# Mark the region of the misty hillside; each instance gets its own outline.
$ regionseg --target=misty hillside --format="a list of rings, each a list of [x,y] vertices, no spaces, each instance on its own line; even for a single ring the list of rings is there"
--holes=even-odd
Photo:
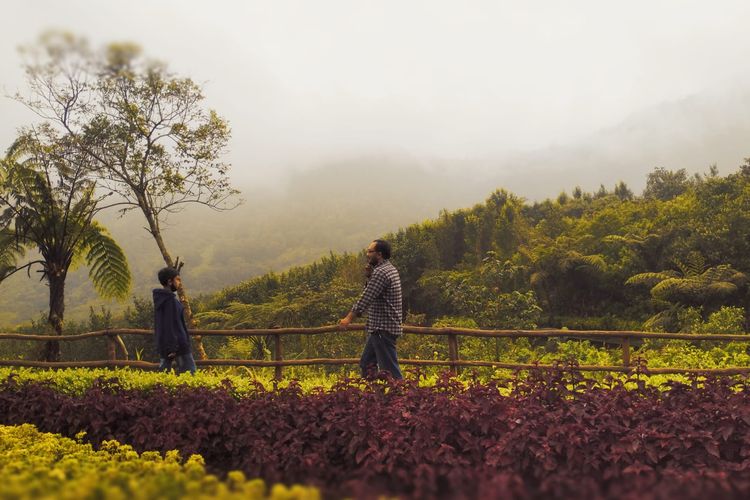
[[[647,173],[658,167],[705,172],[710,164],[718,164],[720,171],[733,170],[750,151],[750,91],[743,88],[703,94],[638,112],[620,124],[571,145],[552,147],[504,159],[440,161],[426,162],[394,155],[380,158],[366,157],[315,166],[292,176],[281,191],[261,191],[240,186],[245,203],[231,212],[217,212],[195,207],[172,217],[164,227],[168,248],[187,263],[183,273],[190,293],[207,293],[270,271],[279,271],[314,260],[330,252],[358,251],[375,237],[422,220],[436,217],[440,210],[471,206],[500,186],[529,200],[541,200],[578,185],[593,192],[601,183],[610,188],[622,179],[637,193],[643,189]],[[128,254],[134,278],[133,295],[147,296],[162,260],[137,213],[120,218],[108,213],[101,219]],[[36,316],[47,307],[47,289],[33,274],[30,280],[25,275],[17,275],[0,285],[0,325],[12,326]],[[67,319],[84,318],[90,306],[100,304],[86,278],[86,269],[79,269],[70,277],[66,289]],[[127,304],[107,303],[116,311]]]
[[[355,251],[365,247],[373,238],[420,220],[436,216],[441,209],[452,209],[470,204],[492,188],[480,185],[479,181],[454,174],[424,171],[421,167],[391,160],[373,158],[326,166],[296,175],[281,192],[259,192],[252,189],[243,190],[244,203],[233,211],[217,212],[201,207],[192,207],[170,218],[163,227],[167,245],[174,257],[178,256],[187,263],[182,274],[191,294],[214,291],[226,286],[272,270],[281,271],[291,266],[307,263],[332,252]],[[127,253],[134,280],[133,295],[148,296],[156,281],[156,271],[164,265],[154,242],[144,228],[144,223],[134,211],[122,218],[111,212],[100,219]],[[32,272],[32,279],[19,273],[0,285],[0,325],[12,326],[36,316],[47,307],[47,288]],[[86,277],[87,269],[78,269],[70,276],[66,285],[66,319],[86,318],[91,305],[105,304],[116,311],[128,305],[98,300]]]

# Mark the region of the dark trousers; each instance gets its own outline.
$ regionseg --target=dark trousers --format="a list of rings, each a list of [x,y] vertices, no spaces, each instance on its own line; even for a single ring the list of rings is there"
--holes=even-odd
[[[193,357],[191,353],[189,353],[182,355],[175,356],[174,362],[176,366],[176,372],[178,375],[185,372],[190,372],[193,376],[196,371],[196,365]],[[165,358],[160,358],[160,364],[158,369],[159,371],[170,372],[172,368],[172,361]]]
[[[360,365],[362,376],[365,377],[373,371],[376,365],[379,371],[388,371],[396,379],[402,379],[403,377],[399,367],[396,350],[396,336],[383,331],[377,331],[368,335],[368,338],[360,360]]]

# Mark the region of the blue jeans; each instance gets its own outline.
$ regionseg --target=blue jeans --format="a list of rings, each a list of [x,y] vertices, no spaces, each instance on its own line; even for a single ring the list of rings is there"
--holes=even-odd
[[[189,353],[182,355],[177,355],[174,359],[176,375],[189,371],[193,375],[195,374],[196,366],[194,359],[191,353]],[[168,372],[172,369],[172,362],[168,359],[164,358],[160,358],[160,364],[158,370]]]
[[[390,372],[394,379],[402,379],[403,377],[399,367],[396,349],[396,336],[384,331],[377,331],[368,335],[368,339],[360,360],[360,365],[362,376],[365,377],[377,366],[377,370]]]

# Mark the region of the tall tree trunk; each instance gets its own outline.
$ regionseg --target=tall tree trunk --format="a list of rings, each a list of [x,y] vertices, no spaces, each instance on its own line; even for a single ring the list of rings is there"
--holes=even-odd
[[[149,231],[152,235],[167,266],[172,267],[176,267],[176,262],[172,258],[165,245],[157,219],[150,210],[144,208],[143,211],[149,225]],[[193,318],[192,310],[188,296],[183,285],[179,287],[177,291],[178,297],[184,308],[185,321],[189,329],[194,329],[196,324]],[[195,336],[195,345],[199,360],[209,359],[202,342],[202,336]],[[141,207],[145,206],[141,203]]]
[[[62,332],[65,306],[64,297],[65,280],[66,272],[58,269],[50,269],[47,277],[48,281],[50,294],[49,299],[49,310],[48,321],[54,332],[54,335],[61,336]],[[44,361],[60,361],[60,345],[58,341],[46,341],[42,357]]]
[[[196,327],[196,323],[193,318],[192,310],[190,305],[189,298],[184,289],[184,286],[180,286],[177,291],[179,299],[183,305],[186,323],[190,329],[194,329]],[[196,349],[199,359],[204,360],[208,359],[208,357],[202,342],[202,336],[194,335]]]

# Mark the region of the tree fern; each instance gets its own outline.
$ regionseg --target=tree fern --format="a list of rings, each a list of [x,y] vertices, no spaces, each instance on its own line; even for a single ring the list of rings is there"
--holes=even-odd
[[[102,227],[92,220],[101,198],[97,198],[87,165],[69,151],[69,143],[59,140],[54,131],[41,126],[39,129],[27,129],[10,148],[8,157],[0,161],[0,204],[4,209],[0,215],[0,278],[38,264],[44,280],[49,284],[50,306],[48,320],[57,335],[62,335],[65,306],[64,298],[65,280],[73,262],[85,253],[85,261],[89,267],[89,275],[97,292],[106,298],[126,298],[130,287],[130,271],[123,251]],[[37,250],[42,258],[18,266],[18,258],[23,247]],[[44,359],[48,361],[58,361],[60,352],[58,342],[51,341],[46,344]]]
[[[85,233],[81,243],[82,247],[86,252],[85,257],[86,263],[89,268],[89,276],[96,290],[104,298],[126,298],[130,290],[131,276],[127,260],[123,251],[111,237],[105,229],[96,222],[92,222],[88,229]]]
[[[722,301],[736,293],[747,280],[747,276],[726,264],[706,268],[705,258],[699,252],[692,252],[683,260],[675,260],[675,264],[679,271],[669,270],[660,272],[640,273],[629,278],[625,283],[631,285],[645,285],[650,286],[650,293],[655,302],[659,302],[668,309],[655,315],[642,326],[648,330],[668,324],[673,328],[678,322],[675,318],[675,307],[692,306],[701,306]]]

